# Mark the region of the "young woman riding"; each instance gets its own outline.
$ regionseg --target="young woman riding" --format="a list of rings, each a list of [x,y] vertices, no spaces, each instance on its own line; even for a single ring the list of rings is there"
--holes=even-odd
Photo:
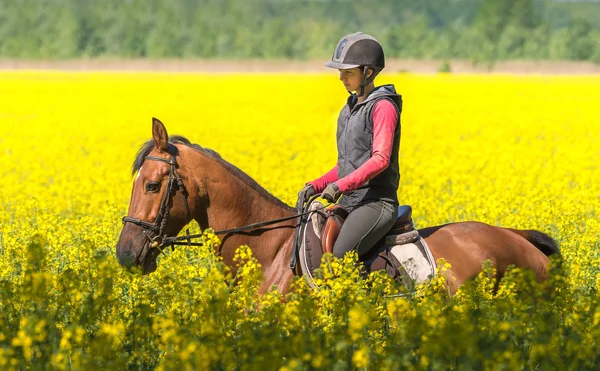
[[[350,95],[340,113],[337,126],[337,145],[338,157],[337,164],[324,175],[306,184],[299,194],[305,201],[314,194],[321,193],[321,197],[330,202],[337,202],[349,212],[333,248],[333,255],[339,258],[343,257],[348,251],[355,250],[361,258],[389,231],[397,218],[398,200],[397,193],[400,178],[399,167],[400,118],[402,107],[402,97],[397,94],[393,85],[374,86],[374,79],[385,66],[384,52],[379,42],[372,36],[359,32],[343,37],[338,43],[331,60],[325,63],[326,67],[338,69],[342,83]]]
[[[295,254],[293,240],[297,217],[293,209],[273,197],[258,185],[248,181],[248,176],[231,166],[216,153],[185,141],[169,139],[165,126],[158,119],[153,119],[151,140],[142,147],[134,163],[134,168],[138,173],[132,189],[132,196],[116,250],[119,263],[126,267],[141,266],[145,274],[156,270],[157,258],[192,218],[204,229],[253,231],[255,224],[281,217],[289,218],[290,222],[283,228],[276,227],[267,233],[227,233],[220,244],[215,244],[215,248],[225,263],[235,272],[234,260],[236,248],[242,245],[253,246],[253,253],[261,264],[265,277],[259,292],[265,293],[275,284],[283,294],[289,291],[293,273],[288,263]],[[349,211],[332,251],[337,258],[354,249],[363,257],[395,222],[398,204],[400,123],[402,101],[392,85],[374,86],[373,80],[384,67],[384,55],[380,45],[373,37],[356,32],[341,39],[327,66],[340,70],[340,79],[351,94],[338,119],[337,134],[338,161],[335,167],[321,177],[307,184],[300,193],[302,201],[318,192],[325,199],[335,203],[342,194],[339,204]],[[468,220],[419,229],[419,234],[427,243],[435,260],[442,258],[452,266],[446,273],[450,290],[453,295],[459,286],[480,274],[484,261],[491,260],[499,278],[512,266],[532,270],[539,281],[548,278],[549,255],[560,254],[556,241],[541,231],[503,228]],[[174,198],[177,192],[184,197]]]

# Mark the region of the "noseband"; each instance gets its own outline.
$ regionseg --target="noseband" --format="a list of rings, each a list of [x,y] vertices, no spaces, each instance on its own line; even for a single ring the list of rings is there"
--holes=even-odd
[[[152,247],[160,248],[165,240],[167,239],[167,235],[163,233],[165,229],[169,215],[169,205],[174,193],[176,185],[182,195],[186,211],[186,223],[191,220],[190,212],[187,199],[188,194],[183,182],[176,170],[178,166],[174,155],[171,155],[170,160],[158,157],[150,156],[146,156],[145,159],[157,161],[166,163],[170,165],[170,171],[165,192],[163,194],[158,214],[153,223],[148,222],[135,218],[127,216],[122,218],[123,224],[129,222],[144,228],[143,232],[150,242]]]

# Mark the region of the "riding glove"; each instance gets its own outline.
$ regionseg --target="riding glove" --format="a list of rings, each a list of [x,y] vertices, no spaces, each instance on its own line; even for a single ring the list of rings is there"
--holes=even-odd
[[[303,203],[307,202],[309,198],[315,194],[315,192],[314,187],[310,184],[306,184],[301,190],[298,194],[298,199],[302,201]]]
[[[321,194],[321,197],[329,202],[334,203],[338,200],[342,193],[339,189],[339,187],[334,183],[330,183],[323,191]]]

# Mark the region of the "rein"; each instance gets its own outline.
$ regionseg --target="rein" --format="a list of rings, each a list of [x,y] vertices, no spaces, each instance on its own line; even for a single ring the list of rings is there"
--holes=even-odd
[[[186,210],[186,224],[192,220],[187,198],[188,194],[181,178],[177,172],[178,165],[173,154],[169,160],[158,157],[150,156],[146,156],[145,159],[163,162],[170,165],[170,171],[166,190],[163,194],[158,214],[154,222],[152,223],[135,218],[126,216],[121,219],[123,224],[128,222],[144,228],[143,232],[150,242],[150,247],[159,249],[162,254],[164,247],[170,245],[173,251],[175,245],[199,246],[203,246],[203,243],[195,242],[191,242],[192,239],[196,239],[202,237],[203,233],[195,234],[189,234],[189,229],[186,229],[186,235],[170,237],[162,233],[166,227],[169,211],[169,203],[173,196],[174,185],[176,184],[182,196]],[[215,235],[224,234],[234,234],[240,232],[251,230],[304,216],[311,212],[302,212],[291,216],[260,222],[232,229],[222,230],[213,232]],[[327,208],[325,205],[317,210]]]
[[[300,214],[296,214],[292,216],[270,220],[252,224],[236,228],[224,230],[212,232],[216,235],[223,234],[233,234],[244,231],[251,230],[264,226],[275,224],[284,221],[291,220],[308,214],[311,212],[305,212]],[[198,234],[194,234],[190,235],[188,230],[186,230],[187,234],[183,236],[171,237],[164,237],[161,247],[168,245],[182,245],[199,246],[204,245],[201,243],[194,243],[190,242],[190,239],[199,238],[203,235],[202,233]],[[326,207],[324,206],[316,210],[318,210]],[[189,241],[187,242],[178,242],[180,241]]]

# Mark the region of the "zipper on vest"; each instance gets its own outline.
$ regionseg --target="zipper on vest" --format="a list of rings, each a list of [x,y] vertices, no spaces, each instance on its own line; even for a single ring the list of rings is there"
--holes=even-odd
[[[348,154],[347,151],[347,130],[350,119],[352,114],[352,110],[350,108],[350,112],[345,121],[344,125],[343,136],[344,156],[343,155],[344,163],[344,167],[342,168],[345,173],[347,171],[346,166]]]

